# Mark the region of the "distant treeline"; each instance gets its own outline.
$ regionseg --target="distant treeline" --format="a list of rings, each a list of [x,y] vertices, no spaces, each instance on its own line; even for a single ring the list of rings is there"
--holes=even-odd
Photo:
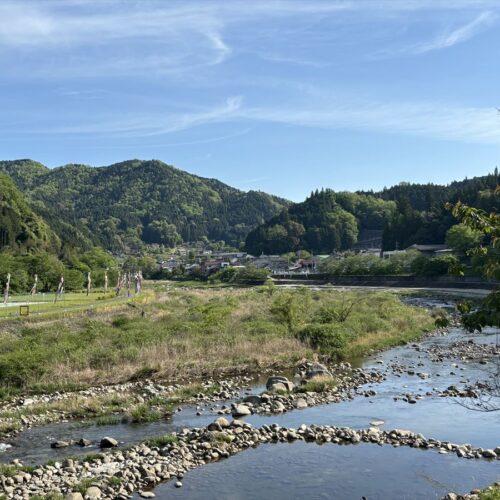
[[[447,231],[458,222],[445,207],[446,202],[454,203],[461,201],[469,206],[481,208],[488,212],[499,210],[499,197],[494,195],[494,191],[500,180],[497,168],[493,174],[453,183],[447,186],[402,183],[397,186],[377,192],[335,192],[329,189],[313,192],[304,202],[294,204],[249,233],[246,240],[246,250],[254,254],[278,254],[304,249],[318,254],[349,249],[356,243],[360,229],[383,229],[383,250],[403,249],[415,244],[444,243]]]

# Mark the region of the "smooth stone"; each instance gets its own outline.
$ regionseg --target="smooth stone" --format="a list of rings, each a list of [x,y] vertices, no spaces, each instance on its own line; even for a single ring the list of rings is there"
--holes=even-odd
[[[55,449],[60,448],[67,447],[69,446],[69,442],[65,441],[56,441],[52,443],[51,443],[50,447]]]
[[[95,499],[99,499],[102,497],[102,493],[100,489],[96,486],[90,486],[85,492],[85,498],[94,500]]]
[[[70,492],[72,493],[68,493],[64,498],[66,500],[83,500],[83,497],[81,493],[77,492]]]
[[[109,448],[116,447],[118,446],[118,442],[116,439],[109,437],[105,437],[101,439],[100,443],[100,447],[103,448]]]
[[[251,415],[251,411],[249,407],[243,404],[237,404],[235,405],[234,405],[231,411],[233,417],[237,417]]]

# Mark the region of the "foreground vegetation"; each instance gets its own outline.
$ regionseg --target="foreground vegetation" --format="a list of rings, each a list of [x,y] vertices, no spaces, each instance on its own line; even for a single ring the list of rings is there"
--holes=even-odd
[[[495,485],[488,488],[481,492],[480,496],[480,500],[500,500],[500,487],[499,485]]]
[[[424,311],[404,305],[393,294],[327,291],[313,292],[307,289],[288,291],[267,286],[253,289],[215,289],[151,291],[125,305],[94,311],[90,317],[81,314],[62,319],[42,318],[25,321],[3,321],[0,336],[0,386],[5,396],[14,391],[30,391],[108,383],[152,377],[181,380],[187,377],[255,371],[264,366],[290,364],[317,351],[333,358],[344,358],[408,341],[433,327],[433,320]]]

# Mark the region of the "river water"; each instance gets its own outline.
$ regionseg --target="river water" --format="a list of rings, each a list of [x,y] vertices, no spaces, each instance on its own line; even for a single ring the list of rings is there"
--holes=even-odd
[[[409,499],[440,498],[449,491],[465,492],[488,484],[500,479],[500,461],[458,459],[455,454],[440,454],[434,450],[420,450],[365,444],[342,446],[331,444],[319,445],[301,442],[290,444],[267,444],[240,453],[230,459],[207,465],[186,474],[183,487],[177,490],[171,481],[154,489],[158,498],[208,499],[312,498],[361,499]],[[476,447],[493,448],[500,446],[500,412],[482,413],[465,408],[452,399],[432,394],[453,385],[460,387],[485,377],[484,366],[474,362],[459,362],[453,359],[434,363],[425,352],[409,345],[395,348],[364,360],[361,366],[385,372],[387,377],[384,382],[364,387],[376,390],[376,395],[368,397],[359,395],[350,401],[314,407],[271,416],[251,415],[245,419],[255,426],[274,423],[288,427],[299,427],[302,423],[366,428],[375,420],[384,422],[383,429],[401,428],[421,433],[425,436],[457,443],[469,443]],[[97,446],[83,449],[73,447],[51,450],[50,443],[55,440],[87,438],[97,443],[104,436],[112,436],[126,445],[188,427],[202,427],[215,420],[216,414],[207,406],[199,417],[195,406],[185,405],[182,410],[166,420],[145,424],[92,425],[84,427],[74,423],[62,423],[33,428],[21,434],[11,441],[12,447],[0,454],[0,460],[7,461],[18,458],[27,463],[43,463],[50,459],[60,459],[65,456],[98,451]],[[452,329],[448,335],[431,337],[419,343],[422,348],[473,338],[476,343],[495,343],[499,332],[488,329],[480,335],[466,333],[460,329]],[[400,398],[407,393],[421,396],[414,405]],[[396,363],[405,367],[402,373],[393,373],[390,367]],[[407,369],[428,374],[424,379],[407,373]],[[264,388],[258,383],[252,390],[259,394]]]

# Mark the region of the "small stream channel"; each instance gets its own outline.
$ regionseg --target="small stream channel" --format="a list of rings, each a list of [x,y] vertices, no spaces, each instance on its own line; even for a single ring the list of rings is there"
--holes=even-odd
[[[231,458],[191,471],[186,475],[183,488],[177,490],[171,482],[154,489],[158,498],[212,498],[225,499],[274,498],[343,498],[393,499],[440,498],[449,491],[465,491],[483,486],[500,479],[500,466],[498,461],[458,459],[454,454],[442,455],[436,452],[363,444],[354,446],[318,445],[299,442],[292,444],[263,445],[243,452]],[[407,429],[438,439],[488,448],[500,446],[500,412],[481,413],[464,408],[453,399],[426,394],[454,385],[460,387],[484,377],[484,366],[476,362],[462,362],[452,359],[434,363],[426,353],[417,350],[414,345],[406,345],[366,358],[360,365],[386,372],[387,378],[383,383],[366,386],[376,391],[376,395],[369,397],[357,396],[351,401],[313,407],[272,416],[252,415],[244,419],[256,426],[275,423],[292,428],[304,424],[332,425],[365,428],[374,420],[384,421],[383,429]],[[196,415],[198,408],[192,405],[183,405],[182,410],[166,420],[144,424],[91,425],[87,427],[77,423],[59,423],[29,429],[11,441],[12,447],[0,454],[0,461],[8,462],[17,457],[27,464],[41,463],[66,456],[99,451],[98,447],[50,449],[50,442],[57,440],[85,438],[98,443],[103,436],[110,436],[127,445],[188,427],[203,427],[214,420],[221,404],[229,405],[232,401],[223,401],[212,411],[213,403],[206,406],[201,416]],[[491,329],[479,334],[469,334],[455,327],[448,335],[431,337],[419,343],[421,347],[450,344],[459,340],[472,339],[477,343],[495,343],[499,332]],[[394,374],[390,368],[395,363],[429,375],[424,379],[406,372]],[[414,405],[400,399],[406,393],[423,396]],[[257,381],[250,392],[259,393],[265,389],[261,381]],[[427,302],[429,308],[437,303]]]

